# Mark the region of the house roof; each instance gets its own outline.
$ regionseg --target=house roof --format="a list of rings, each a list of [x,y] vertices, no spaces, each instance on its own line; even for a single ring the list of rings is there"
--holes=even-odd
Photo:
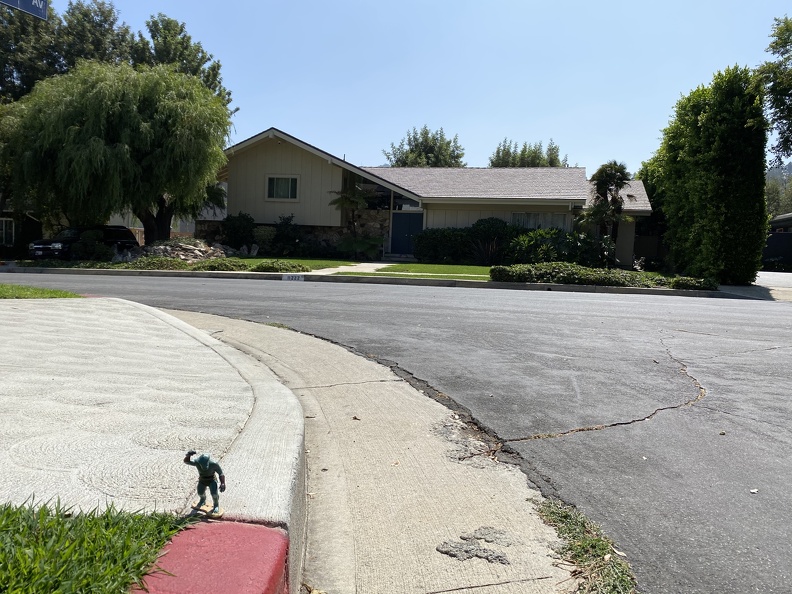
[[[363,170],[411,192],[427,202],[479,200],[501,200],[510,202],[524,200],[539,201],[578,201],[582,204],[587,198],[588,188],[584,168],[412,168],[390,167],[362,167]]]
[[[520,203],[543,204],[568,204],[570,208],[590,203],[592,198],[592,186],[586,179],[585,168],[572,167],[510,168],[412,168],[388,167],[359,167],[296,138],[276,128],[272,127],[224,150],[228,157],[274,138],[284,140],[336,165],[407,197],[426,203],[497,202],[508,204]],[[643,183],[639,180],[632,180],[624,192],[626,213],[637,215],[651,215],[651,207]],[[227,181],[228,173],[226,166],[217,177],[221,181]]]
[[[630,180],[629,185],[622,189],[620,193],[624,201],[623,210],[625,213],[633,215],[644,215],[649,216],[652,212],[652,208],[646,191],[642,181],[636,179]],[[590,181],[590,192],[586,205],[591,206],[595,194],[595,184]]]
[[[782,214],[775,217],[770,220],[771,226],[780,227],[792,223],[792,213],[785,213],[787,214]]]

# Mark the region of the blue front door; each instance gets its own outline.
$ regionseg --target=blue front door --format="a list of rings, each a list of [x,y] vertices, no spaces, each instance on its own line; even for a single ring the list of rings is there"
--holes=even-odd
[[[392,224],[391,253],[409,255],[413,254],[414,249],[413,236],[423,229],[423,212],[406,212],[400,211],[392,213]]]

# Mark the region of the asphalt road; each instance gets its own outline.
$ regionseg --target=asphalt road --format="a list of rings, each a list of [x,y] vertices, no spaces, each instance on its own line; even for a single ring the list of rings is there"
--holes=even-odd
[[[0,281],[67,289],[95,295],[122,297],[157,307],[192,310],[267,323],[278,323],[343,344],[365,355],[394,362],[469,409],[475,418],[523,456],[523,470],[545,492],[575,505],[604,527],[633,565],[642,591],[651,594],[671,593],[790,592],[792,572],[790,477],[792,473],[792,404],[789,397],[789,363],[792,352],[792,304],[784,302],[396,286],[232,280],[14,274]]]

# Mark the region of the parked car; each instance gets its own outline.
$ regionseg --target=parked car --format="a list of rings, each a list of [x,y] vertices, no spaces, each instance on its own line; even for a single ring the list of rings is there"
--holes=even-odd
[[[85,231],[102,231],[102,244],[115,248],[119,251],[140,247],[135,236],[128,227],[113,225],[105,225],[103,226],[81,227],[73,227],[62,230],[53,239],[40,239],[29,243],[29,258],[34,259],[43,259],[48,258],[68,260],[72,258],[72,247],[80,238]]]

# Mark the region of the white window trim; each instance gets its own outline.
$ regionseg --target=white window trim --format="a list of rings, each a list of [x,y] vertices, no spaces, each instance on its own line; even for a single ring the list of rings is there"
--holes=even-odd
[[[568,213],[558,212],[526,212],[512,212],[511,224],[514,225],[519,224],[515,221],[519,217],[540,216],[543,218],[551,218],[555,216],[564,216],[564,226],[560,228],[567,232],[572,231],[571,218]],[[542,222],[540,228],[550,228]],[[533,227],[526,227],[527,229]]]
[[[300,174],[272,174],[265,177],[264,194],[265,200],[269,202],[294,203],[300,202],[301,198],[301,178]],[[275,179],[284,179],[282,178],[296,179],[297,181],[296,198],[272,198],[268,197],[269,184],[269,180],[274,178]]]

